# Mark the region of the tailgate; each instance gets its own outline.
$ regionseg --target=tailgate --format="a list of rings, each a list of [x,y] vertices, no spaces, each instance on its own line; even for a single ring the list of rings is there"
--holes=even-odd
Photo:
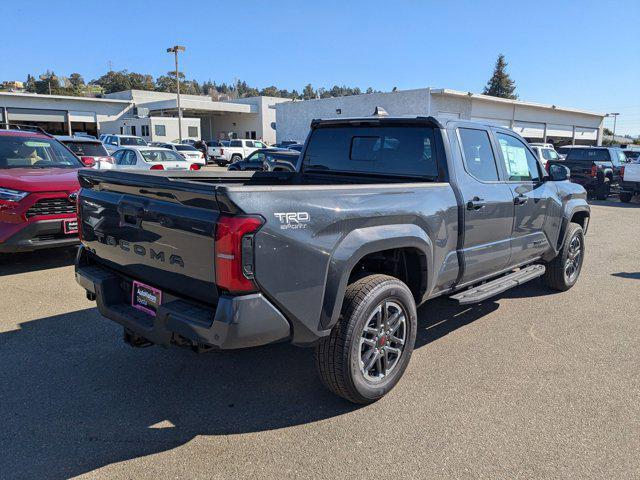
[[[79,175],[82,187],[79,204],[83,243],[96,256],[98,261],[132,278],[174,294],[193,298],[215,304],[218,296],[215,284],[214,257],[214,230],[219,214],[215,197],[215,188],[210,185],[200,186],[186,182],[176,185],[167,185],[172,182],[167,178],[138,174],[107,171],[92,173],[83,172]]]
[[[624,182],[640,182],[640,164],[631,164],[629,163],[624,165]]]

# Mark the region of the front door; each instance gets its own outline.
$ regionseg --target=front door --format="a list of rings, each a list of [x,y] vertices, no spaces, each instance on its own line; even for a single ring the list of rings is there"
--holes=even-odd
[[[463,274],[460,284],[476,281],[507,268],[511,254],[511,237],[514,209],[513,196],[509,185],[500,178],[494,149],[488,131],[481,128],[458,128],[458,137],[462,152],[464,171],[458,172],[457,177],[463,198],[464,222],[463,259]]]
[[[546,220],[549,216],[549,210],[557,207],[550,203],[557,195],[557,188],[553,182],[544,182],[540,163],[526,145],[518,138],[508,133],[496,132],[496,137],[499,144],[504,176],[513,194],[514,210],[514,219],[511,246],[511,258],[509,264],[515,266],[538,258],[550,247],[549,242],[555,240],[548,238],[545,227],[551,232],[558,230],[558,226],[547,225]]]

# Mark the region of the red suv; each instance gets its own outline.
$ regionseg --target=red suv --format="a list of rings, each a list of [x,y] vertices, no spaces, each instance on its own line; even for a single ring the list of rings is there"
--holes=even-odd
[[[23,130],[3,129],[0,124],[0,253],[28,251],[44,248],[72,245],[78,243],[78,228],[76,212],[76,199],[79,186],[76,171],[84,166],[73,153],[53,137],[43,133]]]

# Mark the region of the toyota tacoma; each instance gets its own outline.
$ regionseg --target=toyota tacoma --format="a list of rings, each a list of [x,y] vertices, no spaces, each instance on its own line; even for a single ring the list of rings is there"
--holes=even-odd
[[[281,342],[314,347],[319,378],[333,392],[355,403],[370,403],[382,397],[399,381],[410,359],[418,330],[416,307],[435,297],[447,296],[464,305],[479,302],[539,276],[551,289],[565,291],[575,284],[582,268],[590,211],[583,186],[568,182],[568,168],[553,164],[547,173],[526,142],[511,130],[464,121],[442,123],[433,117],[399,118],[378,116],[362,118],[314,121],[294,172],[162,172],[80,171],[79,208],[81,245],[76,262],[76,279],[104,316],[124,326],[124,340],[134,346],[185,346],[198,351],[242,348]]]

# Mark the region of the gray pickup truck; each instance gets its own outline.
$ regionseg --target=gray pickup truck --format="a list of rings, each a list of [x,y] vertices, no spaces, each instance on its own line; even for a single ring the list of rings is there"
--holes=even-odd
[[[568,169],[557,164],[547,173],[523,139],[510,130],[463,121],[440,122],[433,117],[405,118],[371,117],[367,118],[314,121],[294,172],[190,172],[170,173],[81,170],[78,209],[82,244],[77,256],[76,279],[106,317],[124,326],[124,339],[133,346],[176,345],[198,350],[243,348],[285,341],[301,346],[314,345],[320,379],[329,389],[355,403],[370,403],[382,397],[398,382],[410,360],[417,332],[416,306],[443,295],[463,304],[479,302],[538,276],[553,290],[567,290],[577,283],[584,257],[584,239],[590,215],[584,187],[568,182]]]

